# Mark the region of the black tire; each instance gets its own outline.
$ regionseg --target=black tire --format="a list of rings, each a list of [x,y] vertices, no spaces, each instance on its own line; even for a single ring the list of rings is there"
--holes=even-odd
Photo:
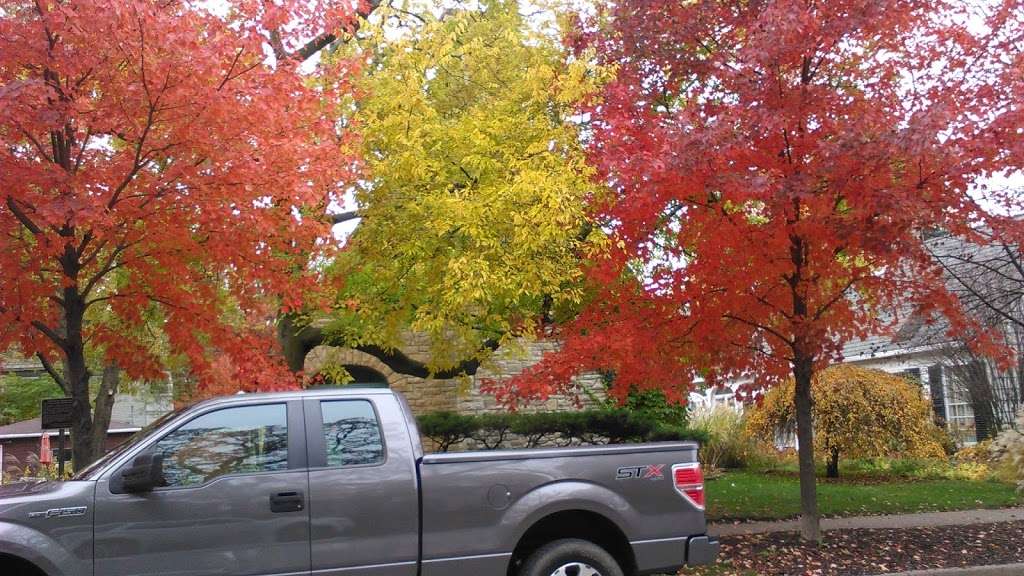
[[[605,550],[589,541],[578,539],[561,539],[550,543],[533,552],[525,561],[517,576],[553,576],[561,567],[565,570],[558,576],[592,576],[595,570],[601,576],[623,576],[623,571],[614,558]],[[594,570],[582,570],[573,564],[589,567]]]

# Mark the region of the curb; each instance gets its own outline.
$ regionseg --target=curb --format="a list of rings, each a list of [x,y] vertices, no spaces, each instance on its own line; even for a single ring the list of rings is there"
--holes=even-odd
[[[906,529],[979,524],[990,524],[1024,520],[1024,508],[1020,507],[985,509],[853,517],[823,518],[821,524],[823,531],[859,529]],[[780,521],[763,521],[732,523],[709,523],[708,532],[717,536],[741,536],[766,533],[800,531],[799,520],[792,519]],[[1024,576],[1024,570],[1016,574]]]
[[[919,570],[899,573],[890,573],[883,576],[1019,576],[1024,575],[1024,563],[1019,563],[1015,564],[997,565],[940,569]]]

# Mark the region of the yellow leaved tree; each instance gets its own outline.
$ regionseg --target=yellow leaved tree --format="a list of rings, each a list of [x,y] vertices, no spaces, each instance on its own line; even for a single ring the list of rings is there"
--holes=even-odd
[[[839,365],[825,370],[813,381],[812,388],[815,401],[812,411],[815,435],[814,450],[828,461],[827,476],[833,478],[839,477],[839,456],[858,458],[867,457],[896,457],[941,458],[945,455],[940,439],[942,432],[933,422],[930,403],[924,398],[919,385],[899,376],[848,365]],[[793,381],[789,380],[766,393],[759,404],[750,413],[747,425],[750,433],[770,442],[775,441],[780,432],[794,429]]]
[[[580,261],[604,241],[585,214],[585,200],[597,193],[581,147],[581,119],[572,117],[576,104],[596,91],[600,74],[583,60],[568,58],[554,33],[520,14],[516,1],[498,1],[450,10],[431,3],[380,7],[356,38],[340,47],[345,63],[355,54],[364,64],[355,81],[358,96],[339,116],[358,133],[366,177],[353,190],[354,209],[335,216],[336,221],[359,220],[342,254],[328,269],[343,285],[325,335],[329,342],[372,350],[397,348],[408,329],[429,336],[433,359],[430,370],[444,370],[534,331],[538,318],[551,320],[577,307],[583,296]]]

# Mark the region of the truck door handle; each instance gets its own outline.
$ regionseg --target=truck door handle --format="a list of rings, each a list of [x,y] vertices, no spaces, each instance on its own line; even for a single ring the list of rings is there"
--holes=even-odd
[[[292,512],[300,511],[304,509],[304,497],[302,491],[290,491],[288,492],[279,492],[270,496],[270,504],[271,512],[275,513]]]

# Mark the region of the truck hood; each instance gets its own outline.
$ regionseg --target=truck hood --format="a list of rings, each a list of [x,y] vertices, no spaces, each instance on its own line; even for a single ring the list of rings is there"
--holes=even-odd
[[[30,482],[21,482],[0,486],[0,500],[21,496],[41,496],[60,490],[61,483],[53,481],[32,481]]]
[[[68,507],[86,507],[91,509],[96,484],[91,481],[42,481],[40,482],[20,482],[0,487],[0,521],[25,518],[28,513]]]

